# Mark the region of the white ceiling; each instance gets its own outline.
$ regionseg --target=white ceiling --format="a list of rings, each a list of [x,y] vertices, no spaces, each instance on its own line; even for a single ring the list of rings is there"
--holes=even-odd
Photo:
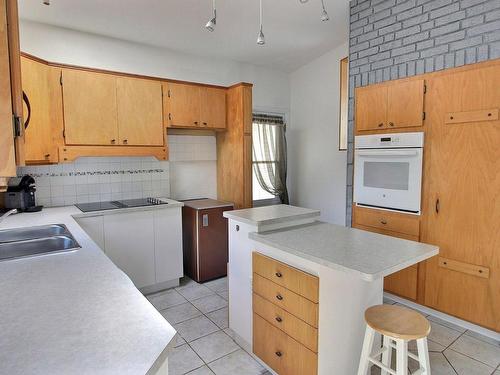
[[[348,0],[324,0],[331,20],[327,22],[321,22],[321,0],[310,0],[305,4],[300,4],[298,0],[264,0],[264,31],[266,38],[266,46],[256,45],[259,23],[259,0],[217,0],[217,29],[212,34],[203,28],[211,15],[212,0],[51,0],[51,6],[42,5],[42,0],[20,0],[19,5],[20,18],[77,30],[171,49],[195,55],[229,59],[291,71],[346,41],[348,36]]]

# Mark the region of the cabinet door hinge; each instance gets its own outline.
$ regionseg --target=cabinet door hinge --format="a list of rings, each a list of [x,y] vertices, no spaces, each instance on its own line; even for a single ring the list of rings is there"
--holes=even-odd
[[[426,118],[426,113],[424,110],[422,118],[424,121]]]
[[[21,125],[22,127],[21,121],[21,117],[13,115],[13,133],[14,137],[18,137],[22,135],[22,130]]]

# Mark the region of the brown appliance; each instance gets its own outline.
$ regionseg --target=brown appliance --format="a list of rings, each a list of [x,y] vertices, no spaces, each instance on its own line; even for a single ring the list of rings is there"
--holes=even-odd
[[[196,199],[183,201],[184,205],[182,210],[183,224],[183,247],[184,271],[187,276],[198,282],[203,282],[228,275],[227,274],[228,252],[228,228],[227,219],[223,217],[223,212],[229,210],[233,210],[233,204],[209,199]]]

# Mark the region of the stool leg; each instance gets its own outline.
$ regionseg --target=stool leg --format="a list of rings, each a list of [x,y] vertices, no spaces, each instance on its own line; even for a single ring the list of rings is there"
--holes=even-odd
[[[417,339],[417,344],[419,363],[420,368],[424,368],[423,369],[422,375],[431,375],[431,372],[429,356],[427,341],[427,338]]]
[[[371,367],[371,364],[368,359],[372,351],[373,344],[374,340],[375,332],[371,327],[367,326],[366,328],[365,335],[358,370],[358,375],[367,375],[368,371]]]
[[[389,345],[392,340],[391,338],[385,335],[384,334],[383,341],[383,346],[388,349],[383,353],[382,358],[382,363],[386,366],[390,368],[391,368],[392,356],[392,347]],[[382,375],[390,375],[387,371],[383,370],[382,369],[381,374]]]
[[[396,374],[399,375],[407,375],[408,373],[408,357],[407,352],[408,346],[406,341],[402,339],[397,339],[395,340],[396,344],[396,359],[397,357],[396,366]]]

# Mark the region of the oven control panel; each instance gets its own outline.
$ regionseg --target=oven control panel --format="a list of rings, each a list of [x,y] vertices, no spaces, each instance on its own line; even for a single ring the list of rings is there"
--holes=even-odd
[[[424,132],[413,132],[411,133],[401,133],[379,134],[360,136],[355,136],[355,149],[361,149],[372,148],[376,149],[385,148],[410,148],[414,147],[419,148],[423,147],[424,141]]]

